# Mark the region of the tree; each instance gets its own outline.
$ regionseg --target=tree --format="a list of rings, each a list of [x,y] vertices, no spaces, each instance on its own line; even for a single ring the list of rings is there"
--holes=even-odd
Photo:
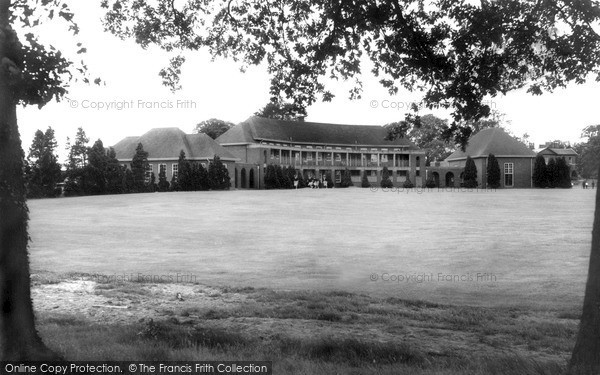
[[[553,188],[557,187],[559,179],[559,172],[557,167],[556,160],[553,158],[549,160],[549,161],[546,168],[546,175],[548,187]]]
[[[264,174],[264,185],[265,189],[277,189],[276,184],[277,186],[276,179],[276,174],[274,165],[270,164],[266,166]]]
[[[578,153],[577,162],[577,168],[579,173],[582,177],[587,179],[592,178],[598,178],[598,171],[600,167],[600,125],[591,125],[583,129],[581,137],[587,139],[585,142],[574,145],[574,150]]]
[[[426,167],[436,160],[443,160],[453,152],[454,148],[447,141],[443,139],[443,134],[448,130],[448,121],[437,117],[432,114],[427,114],[420,117],[418,126],[411,126],[407,121],[402,121],[385,125],[389,134],[389,138],[396,138],[396,134],[398,135],[407,134],[407,138],[417,146],[426,151]]]
[[[414,188],[414,185],[410,179],[410,178],[408,175],[406,179],[403,183],[403,188],[411,189]]]
[[[371,187],[371,185],[368,179],[367,172],[367,170],[364,170],[363,173],[361,183],[361,187],[363,188],[367,188]]]
[[[561,158],[557,158],[556,163],[557,176],[556,187],[565,188],[572,188],[570,168],[567,163],[564,157],[559,157]]]
[[[464,187],[469,188],[478,188],[477,175],[477,169],[475,164],[471,157],[467,156],[465,165],[463,178],[464,182]]]
[[[166,169],[162,168],[161,168],[159,172],[159,176],[158,189],[159,192],[164,192],[169,191],[170,184],[167,180],[166,175]]]
[[[267,105],[254,114],[257,116],[274,119],[294,121],[303,121],[306,116],[306,112],[304,108],[297,104],[291,103],[286,103],[279,100],[273,100],[267,104]]]
[[[107,153],[106,162],[106,169],[105,173],[107,184],[107,188],[106,192],[109,194],[117,194],[125,192],[123,185],[124,171],[125,167],[121,166],[121,165],[116,157],[116,153],[114,149],[110,147]]]
[[[65,83],[73,76],[70,71],[78,68],[85,71],[80,64],[73,65],[61,52],[40,43],[33,32],[45,20],[54,18],[54,8],[58,8],[58,1],[17,2],[15,6],[10,0],[0,0],[0,213],[0,312],[0,359],[5,360],[50,360],[59,358],[43,344],[35,328],[30,289],[29,263],[27,250],[28,238],[27,224],[28,220],[28,210],[25,198],[26,193],[23,174],[23,153],[17,124],[16,109],[17,104],[43,106],[51,100],[63,98],[65,91]],[[76,35],[79,29],[68,6],[62,4],[56,15],[69,25],[69,29]],[[13,28],[25,29],[24,39],[20,41]]]
[[[179,191],[192,191],[192,175],[191,166],[190,162],[186,158],[185,151],[181,149],[178,161],[177,185],[176,185]]]
[[[380,184],[381,188],[392,188],[393,186],[393,184],[391,180],[390,179],[390,175],[389,171],[387,167],[383,167],[382,176],[382,178]]]
[[[89,147],[87,159],[88,163],[84,168],[86,176],[86,186],[84,186],[84,194],[93,194],[98,195],[107,193],[107,180],[108,158],[102,142],[99,138],[90,149]]]
[[[214,118],[210,118],[212,119],[202,121],[196,125],[195,130],[194,128],[195,133],[202,133],[206,134],[213,139],[215,139],[233,127],[234,125],[233,123]]]
[[[227,169],[223,164],[218,156],[214,155],[213,161],[209,164],[208,171],[208,178],[210,189],[215,190],[228,190],[230,187],[230,178],[229,173]]]
[[[73,169],[79,168],[83,168],[87,165],[88,147],[89,139],[86,134],[82,127],[79,127],[76,134],[75,139],[75,143],[71,147],[69,155],[69,165],[66,167]]]
[[[146,191],[146,183],[150,176],[149,175],[147,179],[148,159],[148,153],[144,151],[142,143],[138,143],[135,154],[133,156],[131,164],[131,168],[133,179],[133,192],[141,193]]]
[[[342,187],[348,187],[353,186],[353,183],[351,177],[351,173],[349,169],[347,168],[343,171],[340,185]]]
[[[534,166],[533,176],[532,176],[534,187],[541,188],[548,187],[548,174],[545,160],[542,155],[537,155]]]
[[[487,160],[487,183],[490,188],[496,189],[501,186],[501,173],[499,164],[494,154],[489,153]]]
[[[28,197],[55,197],[58,193],[57,185],[61,177],[61,168],[58,162],[58,158],[55,152],[57,144],[54,134],[54,130],[50,127],[44,133],[40,130],[36,131],[28,156],[28,162],[26,168]]]

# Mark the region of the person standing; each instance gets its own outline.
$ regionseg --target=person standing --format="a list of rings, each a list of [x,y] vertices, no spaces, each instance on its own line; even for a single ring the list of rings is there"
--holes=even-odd
[[[298,189],[299,179],[298,180],[298,175],[296,174],[294,178],[294,182],[293,182],[295,189]]]

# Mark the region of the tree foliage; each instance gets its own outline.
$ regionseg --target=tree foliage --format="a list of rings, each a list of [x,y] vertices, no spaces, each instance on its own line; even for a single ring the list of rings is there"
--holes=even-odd
[[[425,107],[451,107],[454,111],[450,132],[457,140],[466,141],[473,130],[460,124],[460,120],[477,120],[491,113],[484,99],[522,88],[535,95],[574,82],[583,82],[590,73],[600,74],[600,38],[592,26],[600,19],[600,6],[594,2],[486,1],[476,4],[466,1],[442,1],[426,6],[419,0],[383,2],[365,0],[358,3],[286,0],[254,2],[233,2],[228,0],[188,1],[177,7],[169,0],[142,2],[134,0],[103,0],[105,28],[121,37],[134,39],[143,46],[155,45],[172,52],[205,48],[214,56],[233,57],[240,61],[243,69],[250,65],[266,63],[271,79],[271,95],[275,101],[285,97],[304,109],[320,98],[326,101],[333,99],[329,78],[354,81],[349,93],[351,98],[361,98],[363,62],[366,57],[373,66],[372,72],[392,96],[401,88],[424,91],[423,103]],[[169,82],[175,88],[182,57],[176,56],[170,69]]]
[[[390,173],[387,167],[383,167],[382,176],[382,178],[380,184],[381,188],[392,188],[393,186],[393,184],[390,178]]]
[[[222,134],[226,132],[234,126],[234,124],[230,122],[214,118],[210,118],[212,119],[202,121],[196,125],[194,129],[195,133],[203,133],[214,139],[218,138]]]
[[[598,178],[598,171],[600,167],[600,125],[591,125],[583,129],[581,137],[586,139],[586,141],[575,145],[574,150],[578,153],[577,164],[578,173],[584,178]]]
[[[535,161],[533,174],[532,178],[534,187],[541,188],[548,187],[548,175],[546,163],[543,155],[537,155]]]
[[[361,183],[361,187],[363,188],[367,188],[371,187],[371,184],[368,179],[368,174],[367,176],[368,171],[366,170],[364,170],[362,176]]]
[[[37,129],[29,151],[26,168],[27,190],[28,197],[54,197],[58,195],[59,191],[57,185],[61,178],[61,168],[55,152],[57,144],[54,134],[54,130],[50,127],[45,132]]]
[[[147,190],[147,185],[150,176],[147,176],[148,160],[148,154],[143,148],[142,142],[137,144],[136,150],[131,162],[131,169],[133,177],[133,191],[139,193],[143,192]]]
[[[296,121],[303,121],[307,114],[305,109],[297,104],[293,103],[287,103],[277,100],[268,103],[260,110],[255,113],[256,116],[264,117],[266,118],[283,120]]]
[[[228,170],[224,165],[220,159],[219,156],[215,155],[212,162],[208,165],[208,175],[209,185],[211,190],[228,190],[230,187],[230,178]]]
[[[464,187],[469,188],[478,188],[477,173],[477,168],[473,160],[469,155],[467,157],[464,169],[463,179],[464,183]]]
[[[499,164],[494,154],[489,154],[487,160],[487,183],[490,188],[496,189],[501,186],[501,172]]]

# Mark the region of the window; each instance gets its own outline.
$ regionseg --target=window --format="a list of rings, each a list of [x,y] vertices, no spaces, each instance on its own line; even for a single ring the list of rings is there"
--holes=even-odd
[[[375,170],[371,170],[370,172],[371,177],[375,177],[376,179],[377,175],[377,171]]]
[[[337,170],[335,172],[335,182],[337,183],[341,183],[341,171]]]
[[[504,185],[507,187],[512,187],[514,184],[513,178],[514,170],[514,163],[504,163]]]
[[[420,177],[420,170],[416,170],[416,177]]]
[[[371,154],[371,162],[376,163],[378,158],[378,155],[376,154]]]
[[[382,156],[381,154],[381,161],[384,162],[388,162],[388,156],[387,154],[383,154]]]
[[[312,159],[312,153],[307,153],[306,158],[307,161],[312,161],[313,157]]]
[[[400,170],[397,172],[398,176],[401,176],[406,177],[407,175],[407,171],[405,170]]]
[[[332,157],[331,158],[331,153],[327,153],[326,155],[326,159],[327,161],[331,161]]]
[[[337,162],[341,161],[341,154],[336,154],[335,157],[335,161],[339,161]]]
[[[145,174],[145,180],[146,182],[150,182],[151,178],[151,174],[153,173],[153,165],[151,164],[147,164]]]
[[[173,163],[172,166],[172,178],[176,180],[178,175],[178,165],[177,163]]]
[[[322,161],[322,153],[317,153],[317,159],[318,161]]]

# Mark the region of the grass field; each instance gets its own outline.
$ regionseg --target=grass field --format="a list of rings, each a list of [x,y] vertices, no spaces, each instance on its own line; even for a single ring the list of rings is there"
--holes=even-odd
[[[278,289],[345,290],[379,296],[418,299],[434,302],[490,306],[568,307],[581,304],[589,256],[595,190],[502,190],[483,192],[387,192],[354,188],[324,190],[163,193],[36,200],[29,201],[31,216],[31,268],[57,272],[78,272],[149,277],[185,277],[207,285],[264,287]]]
[[[29,201],[33,295],[41,336],[55,350],[70,360],[273,360],[275,374],[415,374],[419,375],[562,374],[574,344],[588,264],[594,196],[594,190],[513,190],[478,192],[405,191],[398,193],[364,189],[306,190],[294,191],[249,191],[172,193],[34,200]]]

